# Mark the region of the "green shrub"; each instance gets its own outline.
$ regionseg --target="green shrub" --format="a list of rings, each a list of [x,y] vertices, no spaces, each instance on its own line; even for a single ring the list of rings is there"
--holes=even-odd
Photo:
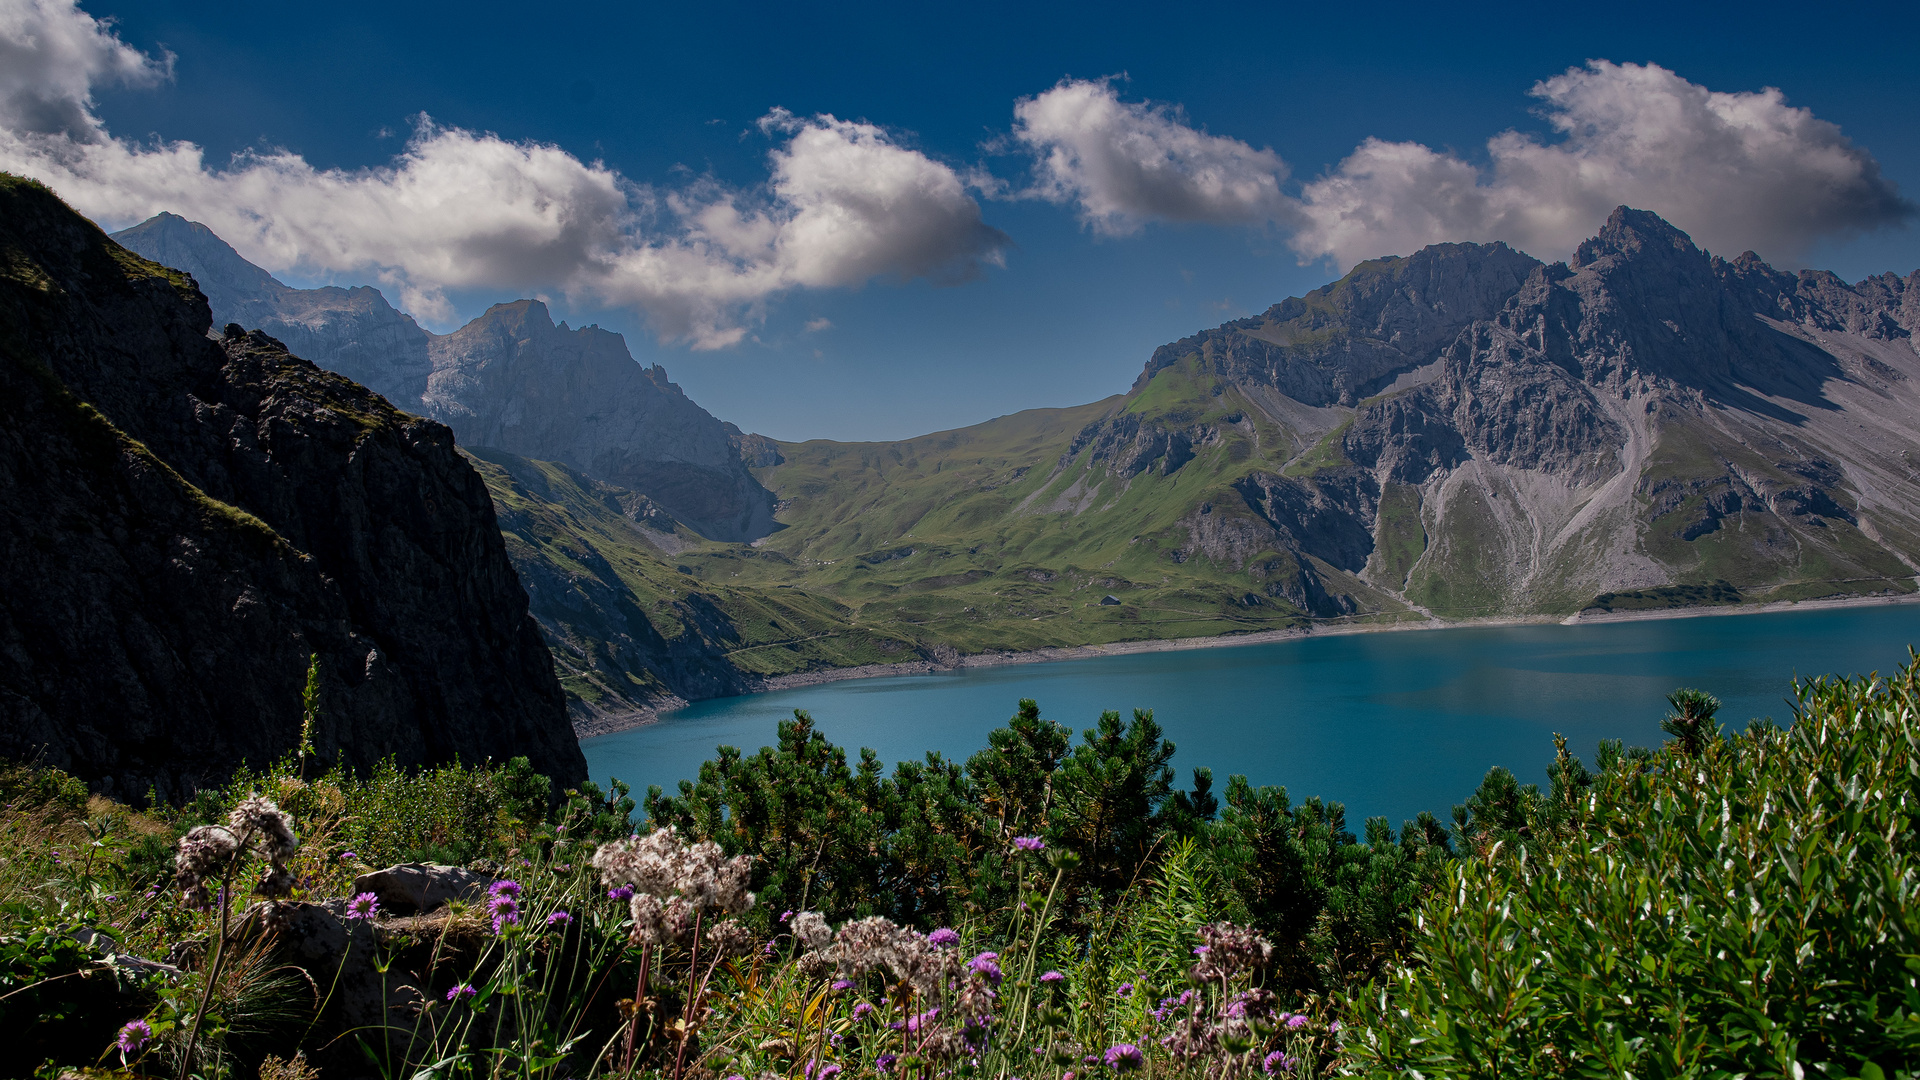
[[[1422,909],[1411,961],[1355,1000],[1352,1075],[1450,1077],[1571,1076],[1698,1077],[1909,1077],[1920,1059],[1920,834],[1920,671],[1911,666],[1894,679],[1822,680],[1797,686],[1796,724],[1787,731],[1760,723],[1729,740],[1706,728],[1713,703],[1676,693],[1673,743],[1653,756],[1603,754],[1602,771],[1557,820],[1540,799],[1489,848],[1454,865]]]

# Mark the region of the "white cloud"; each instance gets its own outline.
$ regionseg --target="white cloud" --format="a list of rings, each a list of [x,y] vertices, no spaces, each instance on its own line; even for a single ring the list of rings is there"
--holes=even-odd
[[[822,332],[832,328],[833,324],[829,318],[819,317],[809,320],[804,324],[803,331],[809,333]]]
[[[1178,110],[1166,106],[1121,101],[1111,82],[1067,79],[1042,94],[1016,102],[1013,139],[1035,157],[1035,184],[1026,194],[1077,206],[1083,219],[1101,234],[1122,235],[1137,232],[1149,221],[1257,224],[1285,214],[1289,205],[1280,188],[1289,171],[1278,155],[1231,138],[1206,134],[1184,123]]]
[[[359,170],[317,169],[296,154],[251,152],[216,167],[192,143],[137,144],[109,136],[92,111],[91,88],[107,80],[149,84],[165,76],[171,59],[156,62],[122,43],[69,0],[0,0],[0,167],[42,179],[83,212],[111,226],[127,225],[166,209],[203,222],[252,260],[274,271],[371,274],[400,293],[403,305],[431,322],[453,318],[446,290],[482,288],[526,294],[546,290],[644,310],[663,337],[686,338],[707,349],[734,344],[765,299],[796,287],[854,287],[873,277],[961,279],[999,262],[1008,238],[984,222],[959,173],[896,142],[878,126],[822,116],[800,119],[776,109],[761,127],[785,142],[770,152],[771,183],[751,193],[704,180],[671,192],[635,183],[599,162],[584,162],[558,147],[437,126],[422,116],[404,151],[385,166]]]
[[[8,0],[0,5],[0,111],[11,128],[31,134],[62,136],[82,143],[99,141],[104,135],[93,111],[92,88],[101,84],[152,85],[171,76],[172,55],[155,60],[117,40],[108,21],[96,20],[78,9],[76,0]]]
[[[1329,175],[1304,186],[1293,247],[1305,258],[1330,257],[1343,268],[1363,259],[1411,251],[1434,241],[1504,240],[1543,258],[1564,258],[1620,204],[1658,212],[1710,250],[1731,255],[1749,247],[1776,261],[1795,259],[1819,239],[1894,223],[1914,212],[1866,151],[1853,145],[1835,125],[1787,103],[1778,89],[1736,93],[1712,92],[1656,65],[1617,64],[1599,60],[1537,84],[1531,92],[1544,102],[1543,115],[1562,138],[1552,143],[1510,131],[1489,140],[1489,170],[1415,143],[1366,140]]]

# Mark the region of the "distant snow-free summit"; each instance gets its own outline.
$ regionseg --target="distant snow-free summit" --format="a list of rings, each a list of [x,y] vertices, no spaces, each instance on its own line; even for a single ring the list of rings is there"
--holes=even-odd
[[[575,329],[553,323],[545,303],[530,298],[498,305],[449,335],[434,335],[394,308],[375,287],[299,289],[286,285],[245,259],[204,225],[165,212],[112,237],[144,257],[191,273],[209,300],[217,324],[236,323],[275,336],[292,351],[373,389],[401,408],[448,424],[465,447],[491,447],[529,458],[562,462],[592,477],[647,496],[684,524],[712,540],[751,541],[773,530],[773,497],[750,475],[738,449],[744,437],[691,401],[660,367],[635,363],[621,335],[592,326]]]

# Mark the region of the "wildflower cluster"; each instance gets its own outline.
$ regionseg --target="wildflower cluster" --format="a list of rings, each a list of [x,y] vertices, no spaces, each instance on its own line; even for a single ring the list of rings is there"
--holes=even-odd
[[[751,856],[726,858],[718,845],[710,841],[684,845],[672,825],[647,834],[601,845],[592,857],[592,866],[599,872],[611,899],[627,899],[632,914],[634,940],[645,945],[684,944],[692,939],[697,922],[707,913],[738,914],[751,910],[755,898],[748,888],[751,870]],[[742,934],[714,927],[709,941],[720,935],[738,945]]]
[[[1193,950],[1197,959],[1188,974],[1199,987],[1160,1001],[1152,1014],[1158,1020],[1172,1019],[1172,1029],[1159,1042],[1174,1059],[1203,1065],[1210,1075],[1235,1075],[1249,1067],[1251,1055],[1266,1049],[1272,1038],[1285,1031],[1286,1014],[1278,1012],[1278,996],[1263,987],[1239,984],[1268,963],[1274,950],[1271,942],[1249,929],[1222,921],[1199,928],[1203,944]],[[1269,1073],[1290,1059],[1282,1052],[1278,1058],[1269,1053],[1261,1062]]]
[[[961,939],[951,928],[940,928],[924,935],[879,916],[850,920],[834,933],[820,913],[800,912],[789,921],[795,937],[809,951],[798,960],[802,972],[817,979],[837,975],[832,987],[851,990],[863,976],[883,974],[904,993],[895,999],[899,1018],[885,1025],[901,1039],[900,1053],[885,1052],[875,1062],[884,1073],[895,1060],[940,1061],[983,1052],[999,1006],[999,987],[1004,977],[998,952],[986,951],[965,959],[954,947]],[[855,1020],[876,1018],[877,1009],[863,1001],[854,1010]]]

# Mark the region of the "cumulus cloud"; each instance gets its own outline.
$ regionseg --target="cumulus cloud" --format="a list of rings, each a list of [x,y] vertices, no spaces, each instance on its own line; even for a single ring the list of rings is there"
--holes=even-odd
[[[961,175],[871,125],[823,115],[802,119],[776,109],[761,125],[778,142],[769,155],[770,181],[746,191],[705,179],[672,191],[633,182],[599,162],[584,162],[558,147],[435,125],[421,116],[404,151],[384,166],[359,170],[317,169],[295,153],[249,152],[217,166],[190,142],[139,144],[110,136],[92,110],[92,88],[110,80],[141,86],[167,77],[171,58],[155,60],[122,43],[70,0],[8,0],[0,6],[0,167],[42,179],[83,212],[111,226],[127,225],[166,209],[203,222],[252,260],[278,272],[370,274],[399,292],[404,306],[433,322],[453,317],[446,290],[482,288],[526,294],[545,290],[643,310],[664,338],[684,338],[705,349],[736,343],[767,298],[794,288],[856,286],[874,277],[962,279],[1000,262],[1008,238],[986,224]]]
[[[1510,130],[1489,140],[1487,169],[1416,143],[1366,140],[1330,174],[1303,187],[1292,245],[1304,258],[1330,257],[1341,266],[1442,241],[1505,240],[1540,257],[1562,258],[1596,229],[1615,205],[1625,204],[1660,213],[1708,249],[1729,254],[1750,248],[1779,261],[1795,258],[1820,239],[1896,223],[1915,212],[1869,154],[1808,109],[1790,106],[1779,89],[1726,93],[1708,90],[1656,65],[1619,64],[1598,60],[1537,84],[1532,90],[1558,139],[1551,142]]]
[[[93,111],[92,89],[97,85],[150,86],[171,76],[172,55],[154,59],[117,40],[108,21],[97,20],[78,9],[75,0],[10,0],[0,6],[0,110],[10,127],[30,134],[62,136],[83,143],[99,141],[104,133]]]
[[[1123,235],[1137,232],[1149,221],[1255,224],[1286,214],[1290,205],[1280,189],[1289,169],[1277,154],[1228,137],[1210,135],[1187,124],[1175,107],[1122,101],[1110,80],[1065,80],[1040,95],[1016,102],[1013,142],[1034,156],[1035,183],[1025,194],[1077,206],[1083,220],[1100,234]]]

